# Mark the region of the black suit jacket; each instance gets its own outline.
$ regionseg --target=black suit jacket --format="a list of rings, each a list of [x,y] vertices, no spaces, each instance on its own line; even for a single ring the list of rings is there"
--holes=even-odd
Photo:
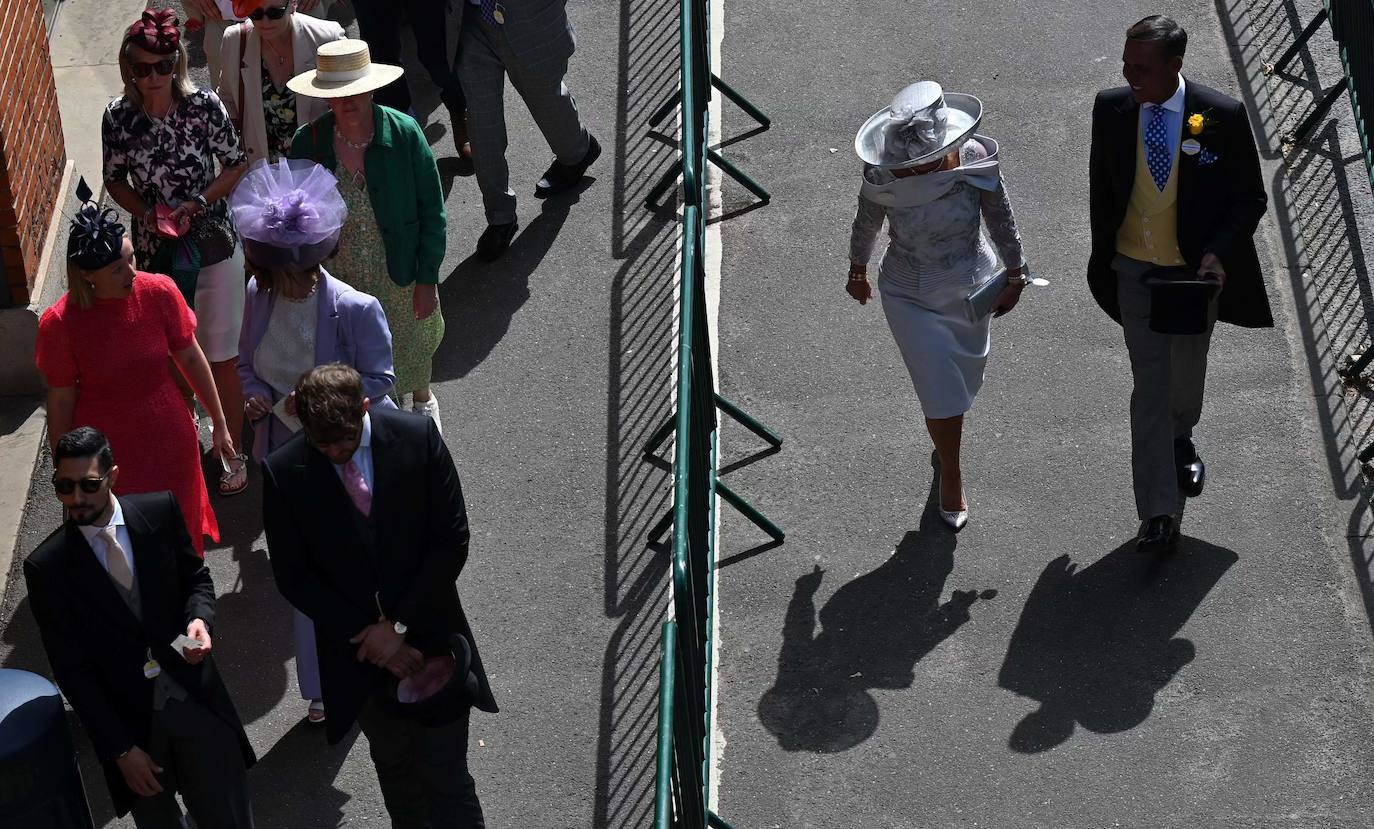
[[[193,667],[169,646],[193,619],[201,618],[214,636],[215,594],[210,572],[193,548],[179,508],[171,492],[118,496],[131,544],[140,596],[142,622],[130,611],[79,529],[69,521],[55,531],[23,562],[30,603],[57,683],[88,731],[104,769],[117,813],[126,814],[136,796],[126,785],[113,759],[133,746],[148,749],[153,711],[153,683],[142,674],[148,649],[162,668],[193,697],[237,732],[245,763],[251,767],[256,758],[211,655]]]
[[[469,529],[458,473],[440,434],[430,418],[376,408],[370,411],[373,476],[371,517],[366,519],[354,508],[333,465],[298,434],[264,460],[264,526],[279,591],[315,623],[320,673],[327,711],[326,732],[331,743],[345,737],[368,698],[382,687],[389,673],[356,659],[357,646],[348,641],[379,618],[379,605],[387,618],[407,624],[407,643],[431,653],[454,631],[466,635],[473,648],[473,667],[480,687],[475,706],[493,713],[497,710],[455,583],[468,556]]]
[[[1273,320],[1253,236],[1268,204],[1257,149],[1246,111],[1239,101],[1188,79],[1184,97],[1183,140],[1194,138],[1219,159],[1212,164],[1200,164],[1201,154],[1178,154],[1178,239],[1180,252],[1191,268],[1197,269],[1205,252],[1218,255],[1228,276],[1218,300],[1218,320],[1246,327],[1271,327]],[[1090,215],[1092,247],[1088,270],[1089,286],[1096,301],[1118,324],[1121,320],[1117,292],[1117,277],[1110,264],[1116,253],[1116,235],[1126,214],[1137,167],[1139,108],[1127,86],[1100,92],[1094,102],[1090,159]],[[1205,115],[1207,125],[1202,136],[1191,136],[1186,119],[1197,112]]]

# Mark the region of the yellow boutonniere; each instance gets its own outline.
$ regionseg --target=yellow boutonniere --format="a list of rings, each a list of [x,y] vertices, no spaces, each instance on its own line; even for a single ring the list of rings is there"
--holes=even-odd
[[[1188,117],[1187,122],[1190,133],[1195,136],[1202,134],[1205,124],[1204,114],[1196,113]]]

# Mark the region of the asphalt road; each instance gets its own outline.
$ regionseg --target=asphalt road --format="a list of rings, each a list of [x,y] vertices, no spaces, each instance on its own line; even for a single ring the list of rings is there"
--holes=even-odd
[[[1311,1],[1246,18],[1247,3],[1166,2],[1193,34],[1187,71],[1256,105],[1274,208],[1263,229],[1278,329],[1218,332],[1200,444],[1212,471],[1207,493],[1190,507],[1183,553],[1152,569],[1125,545],[1135,529],[1126,453],[1128,372],[1119,333],[1085,294],[1087,118],[1093,91],[1116,83],[1121,30],[1151,9],[1135,2],[1100,10],[1046,0],[1007,4],[865,2],[811,6],[726,2],[723,75],[774,117],[773,129],[725,151],[774,192],[773,205],[725,221],[720,357],[722,390],[786,436],[784,451],[729,472],[731,483],[789,530],[785,546],[759,552],[764,536],[722,508],[719,812],[743,827],[1367,827],[1372,812],[1367,602],[1367,499],[1349,457],[1369,430],[1369,394],[1335,385],[1328,366],[1346,344],[1366,336],[1369,287],[1359,240],[1373,238],[1348,126],[1336,126],[1283,170],[1276,136],[1300,116],[1318,83],[1334,83],[1329,60],[1303,60],[1285,86],[1255,76],[1256,55],[1276,53],[1313,11]],[[550,156],[519,100],[508,94],[513,173],[523,229],[508,258],[486,267],[467,258],[483,225],[475,183],[462,173],[431,89],[419,102],[449,193],[450,231],[442,299],[449,329],[436,366],[446,437],[462,472],[474,531],[472,557],[459,583],[503,712],[474,716],[470,757],[491,827],[645,827],[650,821],[658,626],[666,606],[665,555],[642,538],[669,503],[665,465],[641,461],[638,448],[670,410],[675,226],[638,203],[672,156],[666,141],[646,134],[644,119],[676,85],[676,8],[671,4],[573,2],[580,43],[568,82],[606,151],[584,193],[543,206],[527,196]],[[983,97],[1033,263],[1053,282],[996,325],[987,385],[970,420],[965,459],[973,523],[956,540],[929,514],[930,450],[913,394],[877,305],[853,306],[841,291],[859,167],[850,149],[854,128],[904,83],[927,76]],[[259,826],[309,829],[385,820],[363,739],[331,749],[303,722],[292,662],[289,610],[275,592],[261,534],[255,472],[249,494],[215,502],[226,537],[207,553],[221,596],[217,657],[262,760],[252,773]],[[16,571],[1,606],[0,664],[48,672]],[[21,559],[58,520],[41,460],[17,551]],[[98,826],[117,828],[82,732],[73,720]],[[743,430],[725,427],[726,465],[758,449]],[[727,103],[726,136],[753,126]],[[747,193],[727,182],[726,209],[747,207]]]
[[[1373,809],[1368,614],[1352,559],[1366,566],[1367,502],[1351,466],[1351,416],[1369,408],[1331,385],[1330,362],[1349,338],[1363,339],[1368,275],[1358,248],[1368,214],[1341,210],[1342,183],[1364,176],[1347,137],[1295,155],[1296,179],[1282,169],[1275,135],[1309,106],[1318,73],[1301,61],[1297,81],[1273,86],[1277,116],[1257,70],[1310,17],[1312,4],[1168,2],[1091,5],[1038,0],[1013,4],[867,2],[808,6],[768,1],[727,4],[722,75],[775,119],[771,131],[729,148],[726,155],[772,190],[773,204],[725,222],[720,360],[723,392],[786,436],[784,451],[731,472],[728,481],[789,531],[785,546],[757,553],[764,536],[726,507],[721,555],[719,721],[724,740],[718,812],[739,827],[1267,827],[1368,827]],[[1159,9],[1177,16],[1192,33],[1185,73],[1260,105],[1266,170],[1276,206],[1260,230],[1278,328],[1268,331],[1217,330],[1199,444],[1211,472],[1206,493],[1189,506],[1180,555],[1156,566],[1134,555],[1127,412],[1130,374],[1119,330],[1090,300],[1083,277],[1088,252],[1087,165],[1091,103],[1096,90],[1120,84],[1119,51],[1128,24]],[[1016,312],[995,324],[987,381],[968,421],[964,454],[971,523],[956,539],[931,511],[931,448],[911,386],[877,304],[858,307],[842,291],[860,167],[851,149],[855,128],[905,84],[924,77],[982,97],[987,114],[981,131],[1002,141],[1003,168],[1033,267],[1053,285],[1028,292]],[[726,463],[757,448],[744,430],[726,428]],[[748,118],[726,104],[725,135],[749,129]],[[746,206],[748,193],[726,182],[726,208]]]
[[[474,178],[462,175],[442,107],[420,71],[419,115],[425,122],[448,194],[449,233],[441,296],[448,331],[435,362],[445,435],[462,475],[473,533],[471,556],[458,584],[503,712],[473,715],[469,757],[490,827],[643,826],[651,811],[659,624],[667,602],[664,552],[645,545],[644,535],[670,503],[666,466],[642,461],[639,448],[671,410],[673,296],[676,230],[671,214],[653,214],[640,206],[646,190],[675,157],[670,143],[649,135],[644,120],[676,86],[676,6],[595,1],[571,4],[579,40],[568,78],[586,122],[606,150],[582,192],[540,203],[530,193],[552,156],[520,100],[508,88],[509,153],[522,228],[506,258],[488,266],[469,257],[485,224]],[[386,817],[363,738],[332,749],[306,724],[295,681],[289,609],[275,591],[260,524],[259,478],[254,470],[247,494],[213,500],[225,537],[206,551],[220,595],[215,654],[261,760],[250,775],[259,827],[287,829],[363,825]],[[18,571],[18,563],[59,520],[49,489],[40,485],[33,493],[4,604],[0,664],[48,673]],[[128,827],[132,822],[115,820],[84,736],[74,722],[97,826]],[[39,468],[34,480],[46,483],[51,469]]]

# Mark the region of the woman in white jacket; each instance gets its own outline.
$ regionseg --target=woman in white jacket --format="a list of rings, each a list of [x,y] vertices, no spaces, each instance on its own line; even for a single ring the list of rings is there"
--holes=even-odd
[[[250,164],[260,158],[275,161],[286,154],[298,125],[310,122],[328,111],[323,99],[295,95],[286,84],[294,76],[315,68],[317,47],[321,44],[345,38],[345,32],[339,24],[295,12],[295,0],[236,0],[235,9],[245,14],[245,20],[225,30],[220,51],[221,70],[217,82],[217,90],[231,116],[240,126],[243,146]]]

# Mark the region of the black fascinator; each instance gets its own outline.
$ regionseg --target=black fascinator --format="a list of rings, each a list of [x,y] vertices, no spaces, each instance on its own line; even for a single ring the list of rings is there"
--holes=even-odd
[[[105,267],[121,257],[125,229],[114,210],[102,207],[92,200],[93,193],[82,177],[76,187],[76,195],[81,204],[71,221],[68,243],[68,259],[83,270],[92,271]]]

